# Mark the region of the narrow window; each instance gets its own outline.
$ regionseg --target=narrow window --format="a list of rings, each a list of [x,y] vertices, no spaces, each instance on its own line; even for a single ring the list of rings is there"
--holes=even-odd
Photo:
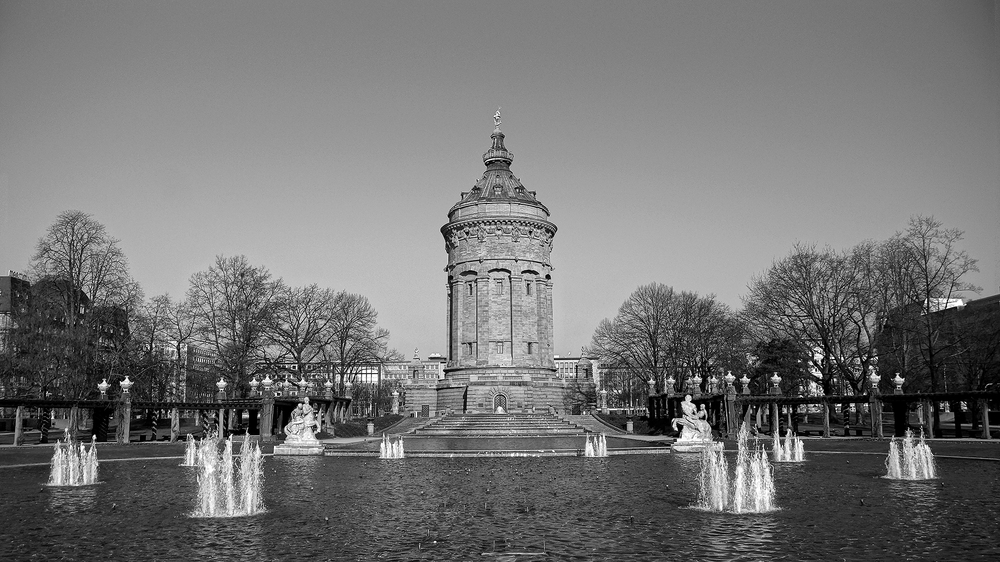
[[[496,291],[498,295],[502,295],[503,293],[503,281],[497,281],[496,284]]]
[[[531,342],[527,342],[527,353],[532,356],[535,352],[535,343]]]
[[[467,282],[467,294],[470,296],[474,295],[473,294],[473,283],[469,282],[468,284]]]
[[[532,282],[528,281],[525,286],[526,290],[526,295],[531,297],[532,293]]]
[[[504,352],[504,346],[503,342],[496,342],[496,353],[499,354],[503,354]]]

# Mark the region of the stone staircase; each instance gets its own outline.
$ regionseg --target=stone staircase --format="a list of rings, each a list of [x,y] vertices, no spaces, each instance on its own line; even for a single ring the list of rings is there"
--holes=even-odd
[[[535,414],[452,414],[444,416],[422,427],[411,430],[409,433],[416,436],[498,437],[569,436],[581,436],[587,434],[588,430],[552,415],[537,413]]]

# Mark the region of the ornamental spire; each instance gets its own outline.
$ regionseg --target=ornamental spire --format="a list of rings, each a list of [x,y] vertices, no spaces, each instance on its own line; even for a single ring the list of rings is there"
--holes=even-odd
[[[494,115],[495,128],[491,136],[493,142],[491,147],[483,156],[484,163],[488,166],[493,163],[500,163],[505,166],[509,166],[513,159],[513,154],[505,148],[503,143],[504,135],[501,131],[500,127],[501,123],[501,108],[498,108]]]

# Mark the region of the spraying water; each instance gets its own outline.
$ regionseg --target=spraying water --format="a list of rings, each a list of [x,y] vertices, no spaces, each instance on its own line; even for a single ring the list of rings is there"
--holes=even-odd
[[[585,453],[585,457],[607,457],[608,455],[606,439],[606,435],[603,433],[599,434],[586,434]]]
[[[53,486],[73,486],[90,485],[97,482],[98,472],[98,462],[96,448],[96,436],[93,437],[89,449],[85,447],[83,443],[76,443],[70,440],[68,429],[64,440],[56,442],[50,470],[48,485]]]
[[[391,441],[387,435],[383,434],[383,438],[380,447],[380,459],[400,459],[404,458],[404,454],[403,441],[402,437],[398,437],[395,442]]]
[[[745,423],[738,432],[738,446],[735,470],[731,479],[727,460],[721,448],[706,448],[701,454],[701,468],[699,478],[699,495],[696,507],[715,512],[742,513],[762,513],[776,510],[773,473],[764,448],[755,441],[752,450],[748,442],[748,429]]]
[[[228,437],[220,454],[217,439],[206,438],[198,449],[198,504],[192,516],[197,517],[228,517],[254,515],[264,511],[263,494],[263,457],[258,444],[245,439],[237,462],[234,462],[232,437]]]
[[[795,435],[789,427],[786,432],[783,442],[778,434],[774,435],[772,450],[773,457],[775,462],[802,462],[804,459],[804,448],[802,440]]]
[[[197,444],[192,434],[188,433],[186,440],[186,444],[184,460],[181,466],[197,466]]]
[[[925,442],[922,432],[918,442],[914,440],[912,431],[907,429],[902,440],[894,438],[890,441],[889,452],[885,463],[887,470],[886,478],[908,480],[922,480],[936,478],[936,468],[933,455],[929,447]]]

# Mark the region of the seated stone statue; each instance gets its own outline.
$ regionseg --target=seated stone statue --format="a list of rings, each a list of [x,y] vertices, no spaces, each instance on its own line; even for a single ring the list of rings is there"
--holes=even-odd
[[[713,437],[711,425],[707,421],[707,413],[703,404],[700,411],[692,401],[692,396],[688,393],[681,404],[683,414],[681,418],[674,418],[672,421],[672,426],[675,431],[681,426],[679,441],[712,441]]]
[[[317,442],[315,432],[318,428],[318,423],[316,419],[315,411],[309,403],[309,398],[305,397],[302,403],[298,404],[292,412],[289,423],[285,426],[284,431],[286,438],[286,443],[305,442]]]

